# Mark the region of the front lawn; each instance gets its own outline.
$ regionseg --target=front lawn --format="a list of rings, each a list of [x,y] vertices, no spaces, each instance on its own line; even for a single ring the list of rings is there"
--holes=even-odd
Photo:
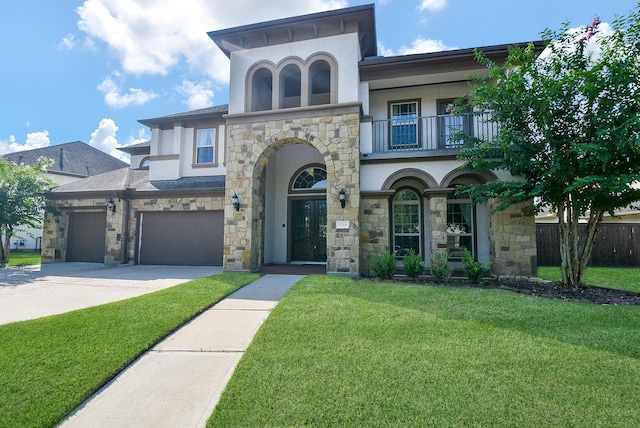
[[[41,252],[31,252],[13,251],[10,252],[9,261],[7,266],[16,266],[35,265],[39,265],[41,262]]]
[[[640,268],[630,267],[587,267],[583,279],[584,283],[591,285],[596,285],[605,287],[621,289],[640,293]],[[538,267],[538,276],[541,278],[554,281],[562,281],[562,272],[560,267]]]
[[[482,426],[552,427],[561,426],[620,427],[638,426],[640,419],[640,306],[624,307],[574,303],[496,290],[350,280],[331,276],[309,276],[292,288],[264,323],[236,370],[209,422],[207,427],[250,426],[272,427],[289,426],[408,426],[459,427]]]
[[[50,427],[59,422],[128,364],[178,327],[235,290],[259,277],[254,274],[234,274],[228,273],[199,279],[140,297],[54,316],[0,326],[0,427]]]

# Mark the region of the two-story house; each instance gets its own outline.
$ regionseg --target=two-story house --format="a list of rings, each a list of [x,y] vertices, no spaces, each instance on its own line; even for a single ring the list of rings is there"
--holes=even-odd
[[[209,32],[210,39],[230,58],[229,105],[139,121],[151,129],[151,143],[122,149],[130,153],[132,169],[84,180],[84,189],[72,185],[56,188],[49,198],[64,214],[46,232],[42,261],[74,260],[77,231],[69,220],[93,213],[105,234],[97,252],[105,263],[220,264],[227,270],[255,270],[264,265],[284,263],[326,263],[326,272],[355,276],[368,271],[367,260],[376,252],[391,251],[400,259],[412,249],[429,261],[433,253],[448,248],[454,263],[467,248],[477,260],[490,263],[494,274],[535,275],[536,265],[535,222],[521,206],[493,214],[491,204],[471,205],[471,201],[455,194],[456,185],[511,178],[500,171],[470,172],[462,170],[456,155],[461,144],[456,133],[491,136],[495,129],[484,114],[455,115],[450,111],[453,100],[469,91],[469,75],[483,72],[471,49],[391,57],[378,57],[373,4]],[[494,61],[502,61],[509,51],[506,45],[479,48]]]

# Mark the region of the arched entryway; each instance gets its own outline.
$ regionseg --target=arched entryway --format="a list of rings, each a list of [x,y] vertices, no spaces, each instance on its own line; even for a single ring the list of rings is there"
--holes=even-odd
[[[317,149],[307,143],[297,140],[290,139],[278,142],[280,147],[267,157],[263,175],[264,203],[264,212],[263,259],[260,263],[266,265],[296,262],[325,263],[327,251],[327,174],[324,160]]]
[[[325,193],[326,209],[326,272],[357,277],[360,266],[360,212],[359,105],[350,105],[334,106],[327,110],[308,110],[303,114],[296,110],[284,120],[279,112],[227,118],[226,175],[225,191],[227,200],[237,194],[239,205],[225,205],[225,236],[223,265],[225,270],[256,270],[265,264],[291,262],[290,229],[292,225],[290,183],[296,172],[310,163],[325,166],[327,176]],[[344,204],[340,200],[340,194],[344,194]]]

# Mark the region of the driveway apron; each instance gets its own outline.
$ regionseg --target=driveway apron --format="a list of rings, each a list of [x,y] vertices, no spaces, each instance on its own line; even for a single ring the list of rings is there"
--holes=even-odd
[[[135,297],[179,284],[194,279],[222,272],[222,267],[137,265],[115,266],[93,263],[55,263],[40,266],[8,267],[0,269],[0,324],[39,318]]]

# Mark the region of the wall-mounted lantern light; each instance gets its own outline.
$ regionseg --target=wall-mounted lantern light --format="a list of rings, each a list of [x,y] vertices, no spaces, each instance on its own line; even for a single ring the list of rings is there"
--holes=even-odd
[[[239,211],[240,205],[239,199],[235,191],[231,198],[231,202],[236,211]]]
[[[116,211],[116,205],[113,200],[114,199],[109,199],[107,204],[108,210],[115,214]]]
[[[345,207],[346,201],[346,194],[344,190],[345,189],[341,189],[339,193],[339,199],[341,206],[344,210]]]

